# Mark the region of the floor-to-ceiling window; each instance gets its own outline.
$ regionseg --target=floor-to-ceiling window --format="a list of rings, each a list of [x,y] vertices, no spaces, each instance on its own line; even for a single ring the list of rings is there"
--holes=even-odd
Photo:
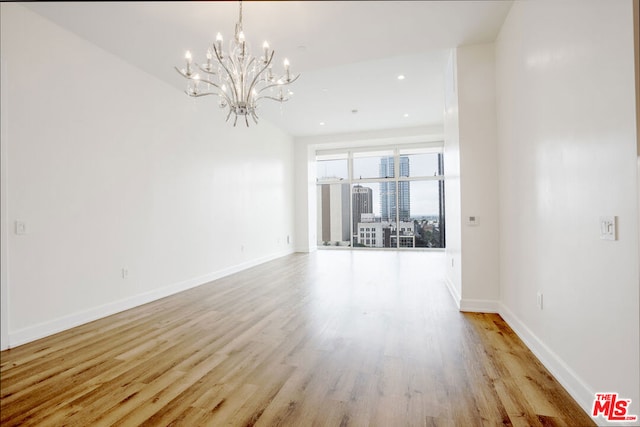
[[[317,174],[317,202],[318,212],[317,233],[319,246],[332,246],[374,248],[445,248],[444,226],[445,222],[443,161],[441,144],[366,148],[318,151],[316,156]]]

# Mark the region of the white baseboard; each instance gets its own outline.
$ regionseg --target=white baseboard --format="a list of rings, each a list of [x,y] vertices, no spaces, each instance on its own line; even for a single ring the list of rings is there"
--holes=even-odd
[[[460,310],[461,306],[461,298],[454,286],[452,281],[447,277],[445,277],[445,282],[448,289],[452,297],[457,308]]]
[[[499,303],[499,314],[532,352],[583,409],[590,416],[596,391],[590,387],[556,354],[537,336],[516,316],[504,305],[504,304]],[[607,422],[601,417],[593,420],[599,424],[605,426],[609,425],[626,426],[631,424],[617,422],[615,423]]]
[[[9,333],[8,338],[7,348],[13,348],[26,343],[55,334],[86,323],[166,297],[210,282],[278,258],[291,254],[294,250],[288,250],[255,259],[214,272],[130,297],[68,315]]]
[[[499,302],[495,300],[483,300],[465,299],[461,299],[459,307],[460,311],[467,312],[490,313],[499,313]]]
[[[495,313],[499,313],[499,302],[494,300],[484,300],[462,299],[450,278],[446,277],[445,280],[446,285],[451,295],[458,310],[465,312]]]

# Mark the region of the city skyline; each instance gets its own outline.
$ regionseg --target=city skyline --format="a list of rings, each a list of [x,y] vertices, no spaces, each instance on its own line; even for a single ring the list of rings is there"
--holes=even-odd
[[[370,178],[385,178],[388,174],[380,175],[380,159],[384,157],[394,158],[390,155],[380,156],[354,156],[353,163],[352,180],[349,180],[347,154],[342,158],[334,157],[330,159],[317,161],[317,180],[319,185],[326,181],[344,181],[351,182],[352,186],[358,185],[372,189],[372,213],[379,218],[383,215],[381,209],[380,182],[366,182]],[[412,180],[410,181],[402,181],[402,186],[407,188],[411,195],[409,202],[409,216],[418,217],[434,217],[440,215],[439,196],[439,181],[424,180]],[[399,155],[410,159],[411,170],[406,172],[400,171],[399,175],[403,177],[409,175],[416,177],[434,176],[442,173],[438,167],[441,154],[433,153],[415,154]],[[390,185],[396,185],[392,181]]]
[[[318,244],[359,247],[444,247],[444,219],[442,167],[442,153],[423,153],[392,156],[384,152],[368,153],[364,155],[354,155],[349,166],[350,159],[333,157],[318,161]],[[413,171],[413,159],[421,166],[417,171]]]

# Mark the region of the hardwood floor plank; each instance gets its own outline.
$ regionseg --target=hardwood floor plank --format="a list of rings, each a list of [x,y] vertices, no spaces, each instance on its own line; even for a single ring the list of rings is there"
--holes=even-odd
[[[569,396],[498,315],[457,312],[442,278],[444,255],[436,252],[322,251],[311,254],[294,254],[227,277],[226,278],[0,353],[0,425],[5,426],[130,426],[134,425],[233,426],[469,426],[500,425],[527,426],[586,426],[595,424]]]

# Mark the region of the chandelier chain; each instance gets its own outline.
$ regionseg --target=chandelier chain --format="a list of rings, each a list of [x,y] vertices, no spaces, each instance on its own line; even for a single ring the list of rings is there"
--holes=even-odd
[[[239,42],[239,35],[243,30],[243,23],[242,16],[243,18],[242,7],[242,0],[239,0],[239,14],[238,23],[236,24],[235,33],[236,42]]]

